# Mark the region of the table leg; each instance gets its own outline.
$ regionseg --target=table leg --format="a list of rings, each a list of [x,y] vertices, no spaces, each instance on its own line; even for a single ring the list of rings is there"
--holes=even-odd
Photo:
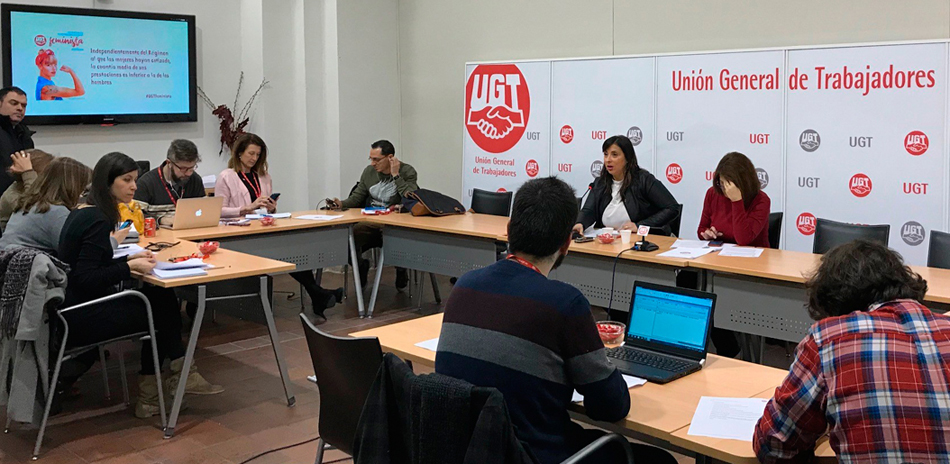
[[[368,317],[372,319],[373,312],[374,310],[381,278],[385,253],[383,251],[382,246],[380,249],[379,258],[377,261],[375,279],[372,292],[368,310]]]
[[[295,398],[290,389],[290,381],[282,351],[278,334],[274,320],[273,313],[268,297],[268,276],[260,276],[260,294],[263,310],[267,324],[270,338],[279,370],[288,404],[291,407],[295,405]]]
[[[197,289],[198,293],[198,300],[196,313],[194,318],[191,332],[186,351],[179,381],[175,392],[173,404],[167,425],[164,432],[164,438],[168,439],[172,437],[175,429],[185,393],[185,389],[187,381],[188,373],[193,362],[194,354],[206,306],[206,285],[199,285]],[[156,366],[159,370],[162,366]]]
[[[352,269],[354,281],[354,290],[357,297],[358,311],[361,318],[365,317],[365,309],[363,301],[362,288],[362,283],[359,274],[359,261],[360,257],[357,251],[353,231],[353,226],[349,226],[349,242],[351,257]]]

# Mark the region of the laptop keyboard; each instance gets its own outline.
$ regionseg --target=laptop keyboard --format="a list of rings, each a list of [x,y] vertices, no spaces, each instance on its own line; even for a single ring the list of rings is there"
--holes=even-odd
[[[673,358],[644,351],[620,346],[620,347],[608,349],[606,353],[608,357],[632,363],[641,364],[660,369],[673,372],[677,372],[686,369],[691,366],[691,363]]]

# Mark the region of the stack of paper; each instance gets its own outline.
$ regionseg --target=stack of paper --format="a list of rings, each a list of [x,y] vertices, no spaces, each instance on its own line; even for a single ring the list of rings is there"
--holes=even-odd
[[[637,377],[624,374],[622,376],[626,384],[628,389],[631,388],[643,385],[648,382],[647,380]],[[579,402],[583,401],[583,396],[575,390],[572,397],[572,402]]]
[[[698,404],[688,431],[688,435],[730,439],[752,441],[756,422],[762,417],[768,399],[758,398],[731,398],[709,397],[703,396]]]
[[[327,221],[335,219],[342,218],[344,215],[325,215],[315,214],[313,215],[303,215],[295,217],[294,219],[308,220],[319,221]]]
[[[122,258],[133,255],[146,250],[140,246],[136,244],[122,244],[117,247],[114,251],[113,259],[117,259]]]
[[[678,239],[669,247],[674,248],[705,248],[709,247],[709,241],[694,240],[682,239]]]
[[[715,248],[675,248],[659,254],[656,256],[686,259],[694,259],[715,251]]]
[[[742,247],[729,247],[727,248],[723,248],[719,255],[719,256],[734,257],[744,257],[757,258],[761,255],[764,250],[762,248]]]
[[[152,272],[157,277],[161,279],[166,279],[197,276],[202,276],[207,274],[206,269],[214,267],[197,258],[193,258],[188,260],[176,263],[161,261],[158,262]]]
[[[290,218],[292,213],[286,213],[262,214],[248,214],[244,217],[247,219],[260,219],[264,217],[272,217],[276,219]]]

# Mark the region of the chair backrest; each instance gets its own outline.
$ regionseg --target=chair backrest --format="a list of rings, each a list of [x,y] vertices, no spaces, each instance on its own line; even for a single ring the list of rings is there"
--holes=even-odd
[[[782,229],[781,231],[783,219],[783,212],[772,212],[768,218],[768,235],[770,247],[777,250],[779,247]]]
[[[835,247],[859,239],[875,241],[887,246],[890,226],[886,224],[876,225],[863,225],[843,223],[826,219],[818,218],[814,236],[813,253],[823,254]]]
[[[473,191],[473,195],[471,204],[471,208],[474,212],[478,213],[502,216],[508,217],[510,214],[513,192],[491,192],[475,188]]]
[[[931,235],[928,254],[928,262],[926,266],[946,269],[950,269],[950,233],[938,231],[931,231]]]
[[[305,315],[300,314],[317,381],[320,397],[319,434],[324,441],[348,454],[352,454],[352,447],[356,434],[358,421],[368,394],[376,378],[382,358],[382,351],[377,338],[355,338],[334,336],[321,331],[315,327]]]
[[[677,204],[676,207],[677,213],[675,218],[668,223],[668,225],[671,235],[675,237],[680,237],[680,230],[682,215],[683,208],[683,204]]]
[[[150,169],[150,162],[147,160],[137,160],[136,163],[138,167],[138,173],[140,177],[145,173],[149,171]]]

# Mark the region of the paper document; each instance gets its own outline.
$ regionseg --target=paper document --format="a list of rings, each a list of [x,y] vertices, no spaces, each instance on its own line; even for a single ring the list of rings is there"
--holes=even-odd
[[[656,256],[687,259],[695,259],[716,250],[713,248],[675,248],[659,254]]]
[[[760,398],[727,398],[702,396],[693,417],[688,431],[688,435],[730,439],[752,441],[755,425],[762,416],[768,399]]]
[[[164,261],[158,261],[154,269],[161,270],[168,270],[187,269],[196,268],[205,269],[213,266],[204,262],[204,261],[198,258],[192,258],[187,260],[175,263]]]
[[[117,247],[114,251],[113,259],[117,259],[122,258],[136,254],[146,250],[140,246],[136,244],[122,244]]]
[[[760,257],[764,249],[760,248],[740,247],[727,247],[729,248],[724,248],[720,251],[719,256],[734,257],[742,257],[755,258]]]
[[[314,215],[303,215],[295,217],[295,219],[307,220],[322,221],[327,221],[335,219],[342,218],[344,215],[324,215],[316,214]]]
[[[439,338],[432,339],[417,343],[415,346],[431,351],[435,352],[437,349]]]
[[[608,232],[602,228],[601,229],[589,228],[584,232],[584,236],[588,237],[593,238],[603,233]],[[612,235],[619,236],[619,232],[616,230],[612,230]]]
[[[275,218],[276,219],[290,218],[292,213],[286,213],[264,214],[248,214],[244,217],[247,219],[260,219],[266,216]]]
[[[677,239],[671,246],[671,248],[705,248],[709,246],[710,241],[693,240],[681,239]]]
[[[207,271],[203,268],[168,269],[159,269],[155,268],[152,272],[155,276],[161,279],[168,279],[185,277],[202,276],[207,275]]]
[[[648,381],[638,377],[622,374],[622,376],[626,384],[628,389],[631,388],[643,385]],[[576,403],[583,401],[583,396],[575,390],[572,397],[571,401]]]

